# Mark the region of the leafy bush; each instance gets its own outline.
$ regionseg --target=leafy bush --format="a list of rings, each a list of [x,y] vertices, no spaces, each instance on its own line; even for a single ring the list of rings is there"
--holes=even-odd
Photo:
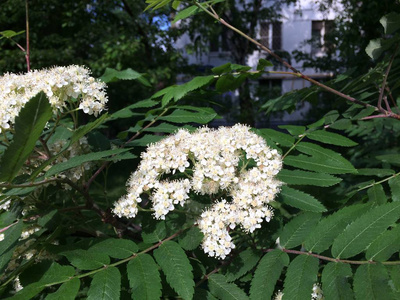
[[[309,78],[279,58],[289,70],[284,72],[314,83],[313,87],[288,93],[264,105],[267,112],[294,108],[297,103],[318,95],[323,91],[332,93],[351,104],[345,111],[332,111],[308,126],[280,125],[281,131],[270,129],[251,129],[243,124],[216,130],[200,127],[219,117],[207,100],[201,106],[188,105],[193,99],[206,99],[206,95],[236,89],[246,78],[254,79],[268,72],[269,62],[262,59],[256,69],[230,63],[214,68],[211,75],[199,76],[184,84],[167,87],[150,97],[110,114],[102,112],[107,102],[104,84],[119,80],[137,80],[147,87],[148,83],[144,76],[132,70],[117,71],[108,68],[100,80],[94,79],[85,68],[75,66],[29,72],[24,75],[7,74],[0,78],[1,117],[0,208],[0,248],[1,296],[19,299],[117,299],[121,298],[144,299],[175,298],[192,299],[322,299],[397,299],[400,294],[400,235],[398,223],[400,216],[400,188],[398,143],[400,113],[397,108],[398,70],[399,16],[391,14],[380,19],[389,39],[372,41],[366,51],[376,61],[386,54],[368,74],[354,78],[347,72],[325,85]],[[193,2],[193,6],[182,9],[175,18],[182,19],[203,11],[238,33],[243,34],[219,18],[211,6],[217,2]],[[104,134],[116,121],[125,120],[135,125],[110,138]],[[168,5],[171,1],[149,0],[151,9]],[[2,35],[11,39],[15,33],[8,31]],[[258,46],[274,55],[270,50],[253,41]]]

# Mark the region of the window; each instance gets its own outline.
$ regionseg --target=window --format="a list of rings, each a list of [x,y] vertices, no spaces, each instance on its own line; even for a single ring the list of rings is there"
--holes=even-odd
[[[282,49],[282,23],[280,22],[272,22],[274,23],[266,22],[262,22],[260,25],[260,43],[268,48],[275,50],[278,50]]]
[[[313,55],[320,56],[331,47],[327,41],[326,43],[325,37],[328,32],[332,30],[333,26],[333,21],[327,20],[314,20],[316,21],[312,21],[312,41],[311,46],[312,44],[311,54]]]

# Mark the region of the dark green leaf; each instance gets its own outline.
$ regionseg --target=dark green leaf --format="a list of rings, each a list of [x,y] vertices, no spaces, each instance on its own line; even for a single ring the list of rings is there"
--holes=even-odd
[[[253,249],[249,248],[242,252],[237,256],[236,256],[226,269],[225,275],[227,282],[230,282],[238,279],[254,268],[260,258],[260,254],[255,252]]]
[[[265,59],[261,58],[258,63],[257,68],[258,71],[262,71],[266,68],[264,67],[270,67],[274,65],[269,61]]]
[[[284,227],[280,235],[280,244],[283,248],[290,249],[295,247],[303,243],[306,239],[322,215],[318,214],[319,213],[306,212],[294,218],[288,223]]]
[[[153,243],[158,242],[165,238],[166,234],[166,230],[165,221],[156,221],[153,219],[148,219],[150,220],[145,220],[143,226],[142,230],[142,234],[143,242],[149,244]]]
[[[366,259],[370,260],[382,262],[387,260],[396,252],[400,251],[400,226],[398,226],[393,229],[385,232],[372,242],[372,243],[368,248],[366,254]]]
[[[311,185],[324,187],[328,187],[338,183],[343,180],[328,174],[309,172],[298,170],[290,170],[282,169],[278,175],[278,179],[290,185]]]
[[[296,147],[297,150],[301,152],[312,156],[317,158],[321,158],[330,162],[329,165],[335,163],[338,169],[341,169],[347,173],[356,173],[357,171],[352,164],[338,153],[333,151],[314,144],[305,142],[300,142]]]
[[[350,300],[354,299],[353,292],[349,283],[347,279],[352,277],[352,273],[351,268],[349,264],[329,262],[325,267],[322,273],[322,288],[324,295],[325,299],[340,300]]]
[[[292,136],[289,135],[275,130],[269,129],[259,129],[258,131],[261,135],[269,138],[276,142],[278,144],[286,147],[290,147],[294,144],[295,140]]]
[[[322,212],[327,211],[323,204],[320,203],[317,199],[310,195],[300,191],[291,188],[287,186],[282,186],[281,191],[278,196],[282,198],[284,204],[290,205],[290,206],[298,208],[302,210],[314,212]]]
[[[97,161],[110,156],[120,154],[128,151],[131,149],[112,149],[103,151],[90,153],[72,157],[66,161],[55,165],[46,172],[45,177],[49,177],[53,175],[58,174],[69,169],[77,167],[87,162],[93,161]]]
[[[108,267],[94,275],[89,289],[87,294],[88,296],[87,300],[116,300],[120,299],[121,279],[121,275],[119,271],[116,267]]]
[[[54,262],[50,266],[38,282],[33,283],[26,286],[16,294],[12,299],[19,299],[24,300],[32,298],[43,290],[46,286],[50,286],[56,284],[60,282],[65,282],[69,280],[73,275],[74,277],[75,272],[74,268],[70,266],[62,266]]]
[[[220,75],[224,73],[229,72],[231,69],[231,63],[227,63],[213,68],[210,70],[215,74]]]
[[[357,219],[346,228],[343,233],[336,238],[332,247],[332,255],[336,258],[348,258],[354,256],[362,251],[391,225],[399,219],[400,215],[400,202],[392,202],[394,203],[383,204],[369,211]]]
[[[13,38],[13,37],[21,34],[25,32],[26,31],[21,31],[17,32],[10,30],[4,30],[6,31],[1,31],[0,34],[1,35],[0,39],[5,38]]]
[[[0,242],[0,256],[14,246],[21,236],[23,225],[22,219],[16,223],[9,225],[9,226],[6,230],[2,232],[4,234],[4,238],[5,239]]]
[[[178,293],[178,295],[184,299],[192,299],[194,292],[194,283],[193,278],[192,267],[185,253],[180,246],[176,243],[172,241],[167,241],[162,243],[158,249],[154,250],[154,256],[157,262],[160,266],[163,272],[166,276],[167,281],[172,288]]]
[[[351,140],[350,139],[339,134],[326,131],[322,130],[317,130],[307,134],[307,137],[313,140],[315,140],[323,143],[341,146],[346,147],[351,147],[357,145],[357,143]]]
[[[292,300],[301,300],[310,299],[313,285],[316,282],[318,270],[318,259],[314,257],[307,255],[298,255],[290,264],[287,270],[286,277],[284,283],[284,288],[283,290],[284,298]]]
[[[400,176],[395,176],[397,177],[392,178],[389,180],[389,184],[392,196],[392,200],[395,201],[400,201]]]
[[[193,300],[219,300],[213,296],[210,292],[210,291],[203,289],[199,288],[195,288],[195,292]]]
[[[248,298],[244,291],[239,288],[238,286],[233,283],[228,283],[223,275],[217,274],[213,274],[208,277],[209,288],[212,294],[219,299],[224,300],[247,300]]]
[[[176,108],[170,115],[161,117],[158,119],[176,123],[194,123],[205,124],[209,122],[214,119],[217,115],[216,113],[204,113],[190,112],[185,110],[177,109]]]
[[[289,256],[284,252],[279,250],[275,250],[270,252],[263,256],[258,265],[251,283],[250,294],[250,300],[256,300],[271,299],[274,291],[275,285],[280,276],[282,271],[284,267],[289,265]]]
[[[384,16],[380,19],[380,23],[381,23],[385,30],[385,34],[389,35],[396,31],[400,28],[400,14],[399,14],[395,12],[392,12]]]
[[[46,300],[75,300],[80,288],[80,281],[78,278],[74,278],[64,283],[60,286],[56,292],[47,295]]]
[[[355,273],[354,280],[354,291],[356,300],[363,300],[367,299],[376,300],[380,299],[385,300],[389,300],[393,299],[391,295],[391,291],[389,285],[388,286],[389,279],[386,268],[382,265],[378,264],[366,264],[358,267]]]
[[[369,204],[360,204],[346,207],[327,217],[323,219],[317,224],[308,237],[305,241],[304,245],[307,250],[317,253],[321,253],[330,247],[334,240],[346,227],[350,223],[359,216],[370,209],[371,205]]]
[[[305,126],[287,125],[279,125],[281,126],[277,126],[282,129],[286,129],[288,132],[294,136],[299,136],[305,133],[306,129],[306,127]]]
[[[143,77],[143,75],[135,71],[130,68],[120,71],[110,68],[106,68],[105,73],[99,78],[106,83],[112,82],[120,80],[137,80],[144,85],[148,87],[151,87],[151,85],[147,79]]]
[[[323,158],[325,157],[316,156],[296,155],[298,156],[289,155],[284,158],[284,164],[298,168],[304,169],[306,170],[324,173],[333,174],[338,174],[353,173],[357,170],[349,164],[346,166],[338,165],[336,160]]]
[[[66,256],[70,263],[79,269],[84,270],[92,270],[103,267],[111,262],[110,261],[109,256],[103,253],[98,253],[98,252],[80,249],[75,249],[77,250],[65,251],[58,254]]]
[[[400,166],[400,154],[396,154],[398,153],[394,154],[388,154],[376,156],[377,159],[388,163],[393,165]]]
[[[119,259],[123,259],[133,255],[138,252],[138,247],[133,241],[124,239],[119,239],[109,238],[96,244],[91,247],[90,251],[98,252],[106,254],[111,257]]]
[[[376,176],[381,177],[393,175],[395,173],[393,170],[389,169],[370,168],[364,168],[362,169],[357,169],[358,175],[369,176]]]
[[[17,174],[33,150],[46,124],[52,116],[52,109],[46,96],[43,92],[39,92],[36,96],[29,100],[21,110],[15,120],[14,128],[15,132],[13,140],[9,147],[4,152],[0,165],[0,182],[6,181],[10,183]]]
[[[379,205],[387,202],[387,198],[381,184],[376,184],[369,188],[367,192],[370,201],[375,203]]]
[[[127,266],[127,274],[129,281],[130,286],[132,290],[132,299],[136,300],[159,299],[161,298],[161,288],[162,288],[160,275],[159,273],[158,266],[150,255],[146,254],[140,254],[134,259],[129,262]]]
[[[203,233],[197,228],[199,227],[191,227],[191,228],[180,235],[178,240],[179,244],[183,249],[188,250],[193,250],[199,246],[201,242],[204,237]]]
[[[178,21],[189,17],[193,15],[197,12],[199,8],[197,6],[193,5],[192,5],[181,11],[177,13],[172,23],[174,23]]]

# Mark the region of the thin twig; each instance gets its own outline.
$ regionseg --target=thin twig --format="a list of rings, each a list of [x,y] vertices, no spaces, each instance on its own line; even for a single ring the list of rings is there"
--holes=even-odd
[[[27,70],[29,73],[30,69],[30,45],[29,38],[30,40],[29,31],[29,21],[28,4],[28,0],[25,1],[26,19],[26,50],[25,54],[27,66]]]
[[[382,102],[385,90],[387,79],[390,72],[391,67],[395,57],[396,56],[399,45],[397,45],[396,48],[393,53],[390,60],[386,71],[384,77],[380,91],[380,95],[379,95],[377,107],[382,112],[386,111],[382,108]]]
[[[377,262],[373,261],[362,261],[350,260],[346,260],[335,258],[324,256],[310,252],[301,251],[295,250],[283,249],[279,249],[282,251],[288,253],[300,255],[306,255],[315,257],[321,260],[329,261],[339,263],[343,263],[359,265],[368,264],[376,264]],[[400,265],[400,261],[387,261],[383,262],[379,262],[380,263],[384,265]],[[275,249],[266,249],[262,251],[265,252],[271,252],[277,250]]]

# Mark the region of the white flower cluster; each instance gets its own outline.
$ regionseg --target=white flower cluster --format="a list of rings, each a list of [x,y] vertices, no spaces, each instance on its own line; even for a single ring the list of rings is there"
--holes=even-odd
[[[234,229],[238,224],[245,232],[253,232],[256,228],[260,228],[263,220],[269,221],[274,213],[267,204],[274,199],[275,195],[279,192],[281,183],[274,178],[280,170],[282,166],[281,158],[277,151],[269,148],[263,138],[251,132],[249,127],[238,124],[232,127],[220,127],[217,131],[204,127],[191,134],[185,130],[180,130],[174,135],[170,136],[155,144],[150,145],[146,152],[142,153],[142,160],[137,170],[132,175],[128,182],[128,194],[120,199],[116,204],[113,211],[120,217],[124,216],[130,218],[135,217],[138,211],[138,204],[142,201],[141,194],[147,192],[152,200],[154,211],[154,216],[158,219],[165,219],[165,215],[174,208],[174,204],[184,205],[185,200],[189,199],[189,192],[193,191],[198,194],[209,195],[225,192],[226,197],[219,202],[214,203],[209,209],[203,212],[198,222],[199,228],[205,236],[202,245],[205,252],[212,256],[225,258],[234,247],[228,229]],[[181,172],[186,179],[181,179],[173,181],[161,180],[161,175]],[[190,166],[192,175],[184,173]]]
[[[72,65],[67,67],[56,67],[48,69],[38,70],[34,70],[22,75],[7,73],[0,78],[0,132],[9,128],[14,122],[15,118],[27,102],[42,90],[47,96],[53,109],[62,111],[66,105],[66,101],[71,98],[79,99],[79,109],[82,109],[85,113],[97,115],[104,109],[108,100],[105,92],[106,84],[90,76],[90,72],[86,67]]]
[[[311,300],[322,300],[324,299],[323,292],[319,284],[315,283],[313,285],[313,291],[311,295]]]

